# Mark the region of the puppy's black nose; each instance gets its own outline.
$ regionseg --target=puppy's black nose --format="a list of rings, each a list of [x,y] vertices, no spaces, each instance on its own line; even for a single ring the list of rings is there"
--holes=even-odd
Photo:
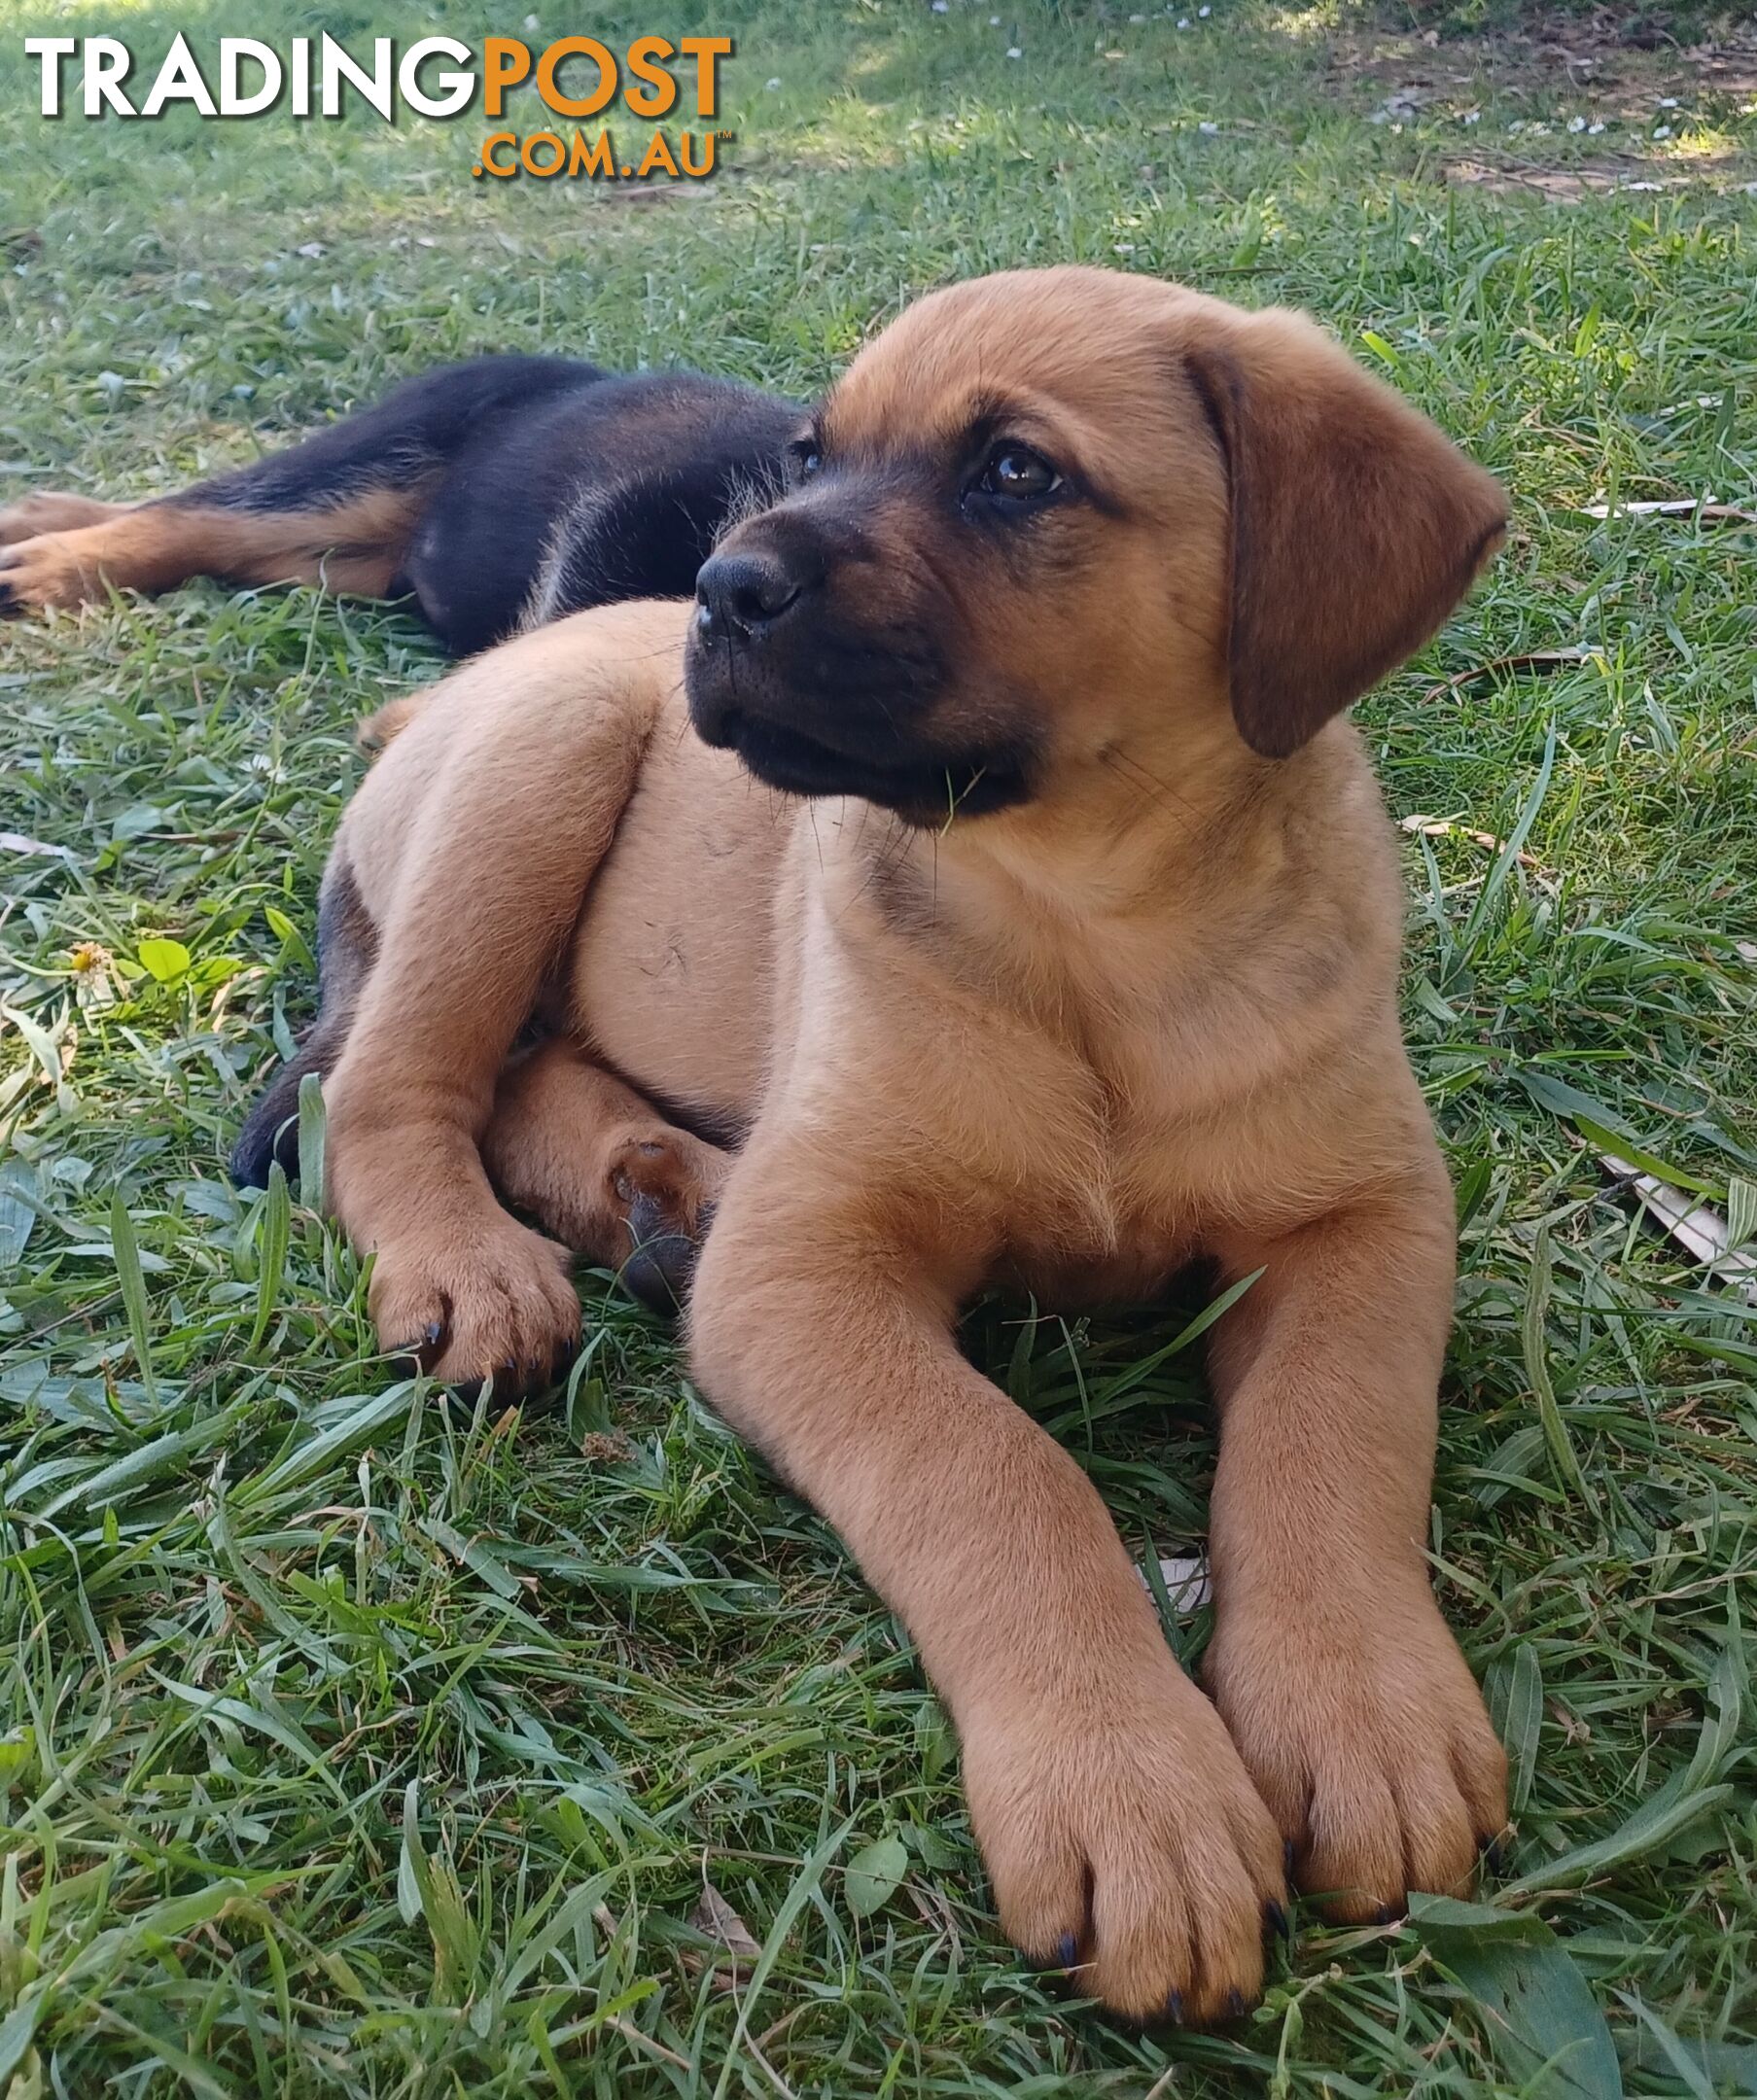
[[[715,555],[703,567],[697,576],[698,623],[705,634],[748,637],[774,624],[801,596],[802,585],[778,559],[766,554],[748,552]]]

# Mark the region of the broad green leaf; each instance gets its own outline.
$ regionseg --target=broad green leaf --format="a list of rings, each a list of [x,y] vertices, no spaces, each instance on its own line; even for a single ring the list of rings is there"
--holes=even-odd
[[[1490,2049],[1531,2100],[1624,2100],[1621,2069],[1607,2024],[1576,1964],[1545,1922],[1531,1913],[1502,1912],[1486,1907],[1419,1896],[1411,1900],[1410,1924],[1442,1969],[1476,2002]]]
[[[282,945],[283,953],[305,971],[315,973],[315,960],[303,935],[294,921],[274,905],[264,905],[264,915],[271,928]]]
[[[170,938],[151,937],[138,942],[136,953],[140,963],[157,982],[168,984],[188,973],[192,960],[190,952],[182,943]]]
[[[865,1918],[888,1902],[899,1886],[908,1867],[908,1851],[899,1838],[893,1833],[862,1847],[849,1862],[844,1874],[844,1899],[851,1913],[857,1918]]]
[[[1526,1066],[1515,1074],[1523,1089],[1532,1100],[1555,1115],[1570,1121],[1578,1121],[1582,1116],[1615,1136],[1619,1145],[1639,1142],[1620,1116],[1606,1104],[1537,1066]]]

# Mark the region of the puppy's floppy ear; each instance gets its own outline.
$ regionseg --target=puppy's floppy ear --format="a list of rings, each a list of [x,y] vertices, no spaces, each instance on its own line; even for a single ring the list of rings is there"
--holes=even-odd
[[[1419,412],[1358,367],[1302,315],[1273,309],[1185,347],[1189,371],[1226,459],[1230,490],[1230,623],[1228,651],[1232,712],[1244,738],[1264,756],[1285,756],[1433,635],[1505,534],[1504,492]]]

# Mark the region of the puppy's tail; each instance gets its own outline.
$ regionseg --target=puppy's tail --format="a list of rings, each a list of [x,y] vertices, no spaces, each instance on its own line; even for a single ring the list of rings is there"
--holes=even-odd
[[[363,988],[376,958],[378,933],[362,901],[347,860],[338,854],[326,873],[318,913],[319,1015],[292,1058],[271,1080],[248,1115],[228,1158],[228,1174],[238,1187],[261,1188],[267,1184],[270,1164],[278,1162],[291,1180],[298,1172],[298,1113],[299,1085],[308,1072],[327,1077],[344,1050]]]
[[[232,1182],[242,1189],[266,1187],[271,1163],[278,1162],[290,1181],[298,1178],[298,1117],[299,1085],[308,1072],[324,1077],[333,1069],[346,1041],[346,1025],[333,1029],[321,1018],[301,1041],[293,1059],[280,1068],[252,1108],[228,1156],[228,1170]]]

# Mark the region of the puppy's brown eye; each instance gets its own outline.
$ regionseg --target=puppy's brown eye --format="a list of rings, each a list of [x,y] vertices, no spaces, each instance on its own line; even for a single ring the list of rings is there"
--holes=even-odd
[[[820,450],[814,439],[799,439],[791,448],[791,458],[794,479],[803,481],[812,477],[822,469],[822,458]]]
[[[1015,501],[1035,501],[1050,495],[1061,485],[1061,475],[1049,462],[1025,445],[1009,440],[996,445],[985,465],[979,485],[985,495]]]

